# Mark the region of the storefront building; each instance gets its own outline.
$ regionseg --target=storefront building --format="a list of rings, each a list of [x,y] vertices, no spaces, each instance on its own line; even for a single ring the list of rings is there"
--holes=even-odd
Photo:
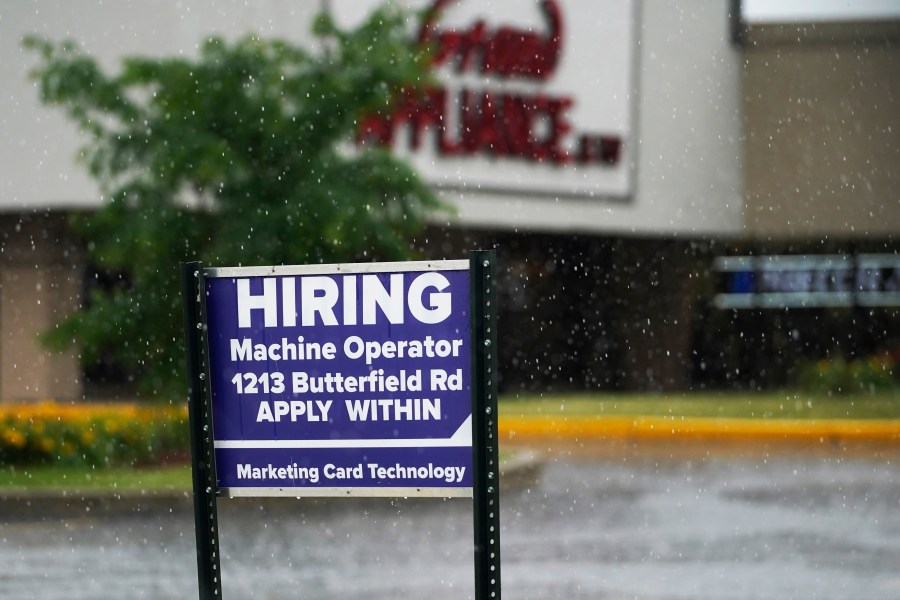
[[[720,255],[756,256],[758,285],[754,306],[711,310],[708,316],[719,339],[742,340],[726,349],[710,335],[701,336],[698,347],[708,349],[707,363],[715,364],[717,373],[707,381],[769,386],[795,383],[805,365],[827,358],[886,360],[895,366],[900,353],[900,256],[900,198],[897,193],[900,176],[896,167],[900,147],[900,21],[890,20],[765,23],[745,28],[740,39],[745,62],[743,80],[745,215],[742,235],[731,241]]]
[[[551,0],[480,2],[415,2],[415,7],[442,7],[441,14],[410,32],[437,47],[439,85],[423,99],[409,99],[393,113],[363,122],[357,144],[387,144],[410,161],[457,213],[434,221],[416,244],[426,257],[458,257],[474,247],[495,246],[504,264],[500,285],[503,388],[507,394],[552,390],[677,390],[724,385],[776,385],[791,376],[749,360],[786,327],[778,312],[717,307],[716,257],[750,254],[895,253],[900,229],[900,204],[896,197],[900,122],[900,24],[893,22],[748,26],[736,18],[739,3]],[[271,1],[255,3],[196,1],[169,6],[127,3],[89,8],[38,0],[6,9],[0,20],[0,69],[8,86],[0,98],[0,236],[0,400],[73,399],[128,392],[84,375],[75,352],[56,356],[41,349],[35,336],[81,302],[87,265],[65,225],[66,214],[98,207],[103,198],[75,161],[80,138],[59,113],[41,106],[27,73],[34,59],[18,43],[27,32],[75,40],[110,68],[124,55],[190,53],[211,32],[234,38],[251,31],[304,43],[316,5]],[[873,348],[899,341],[896,308],[876,307],[879,333],[864,344]],[[351,26],[365,2],[328,2],[338,22]],[[824,349],[818,341],[803,351],[811,356]]]

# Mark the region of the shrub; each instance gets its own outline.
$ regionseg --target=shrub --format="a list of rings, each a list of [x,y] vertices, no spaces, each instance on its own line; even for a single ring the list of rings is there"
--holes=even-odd
[[[61,404],[47,401],[35,404],[0,404],[0,465],[23,465],[46,464],[102,466],[117,466],[151,464],[187,459],[189,451],[189,430],[186,406],[146,406],[135,404]]]

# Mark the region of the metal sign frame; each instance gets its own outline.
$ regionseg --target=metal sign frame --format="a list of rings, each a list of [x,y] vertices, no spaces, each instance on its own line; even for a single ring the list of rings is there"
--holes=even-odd
[[[342,497],[351,496],[400,497],[471,497],[472,488],[471,338],[469,260],[447,260],[329,265],[205,268],[206,284],[208,357],[218,494],[232,496]],[[443,296],[445,311],[438,315],[439,303],[430,290]],[[381,388],[391,378],[393,388],[411,386],[405,390]],[[376,307],[389,296],[393,305]],[[444,382],[432,383],[437,373]]]
[[[497,322],[495,283],[495,253],[491,251],[474,251],[469,257],[471,381],[473,531],[474,539],[475,595],[476,600],[500,599],[500,571],[499,468],[497,426]],[[186,355],[189,383],[189,407],[199,599],[206,600],[222,598],[216,496],[229,495],[227,488],[219,488],[216,473],[207,329],[206,280],[207,275],[222,274],[223,270],[205,269],[200,262],[182,263]],[[295,489],[263,495],[301,495]],[[258,274],[272,274],[272,267],[259,267]],[[397,263],[382,263],[381,269],[396,269]],[[378,271],[379,265],[374,262],[370,269]],[[318,268],[313,267],[303,272],[315,272]]]

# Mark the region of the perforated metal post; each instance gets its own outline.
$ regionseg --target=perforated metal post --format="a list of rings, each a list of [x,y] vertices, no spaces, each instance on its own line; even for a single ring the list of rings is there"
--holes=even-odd
[[[475,564],[475,600],[501,600],[499,496],[499,472],[497,418],[497,313],[495,283],[495,251],[475,251],[470,254],[470,276],[472,345],[473,441],[473,485]]]
[[[189,418],[191,433],[192,470],[199,595],[200,600],[218,600],[222,598],[219,552],[215,470],[212,423],[204,352],[205,346],[205,288],[202,262],[182,263],[182,291],[183,295],[187,368],[189,384]]]

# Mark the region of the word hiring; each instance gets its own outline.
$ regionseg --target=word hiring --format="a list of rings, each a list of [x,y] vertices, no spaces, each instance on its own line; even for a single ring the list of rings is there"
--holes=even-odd
[[[384,274],[345,275],[340,277],[318,276],[262,278],[262,294],[251,293],[249,278],[236,279],[238,328],[251,328],[251,315],[254,310],[262,310],[264,327],[279,327],[279,313],[282,327],[314,326],[320,323],[326,326],[358,325],[360,313],[362,325],[377,324],[379,312],[390,324],[403,324],[406,306],[414,319],[424,324],[435,324],[446,320],[451,314],[451,294],[446,290],[450,285],[449,280],[440,272],[425,272],[415,276],[404,291],[404,273],[392,273],[387,276],[387,286],[382,282]],[[279,297],[277,282],[281,281],[281,304],[279,312]]]

